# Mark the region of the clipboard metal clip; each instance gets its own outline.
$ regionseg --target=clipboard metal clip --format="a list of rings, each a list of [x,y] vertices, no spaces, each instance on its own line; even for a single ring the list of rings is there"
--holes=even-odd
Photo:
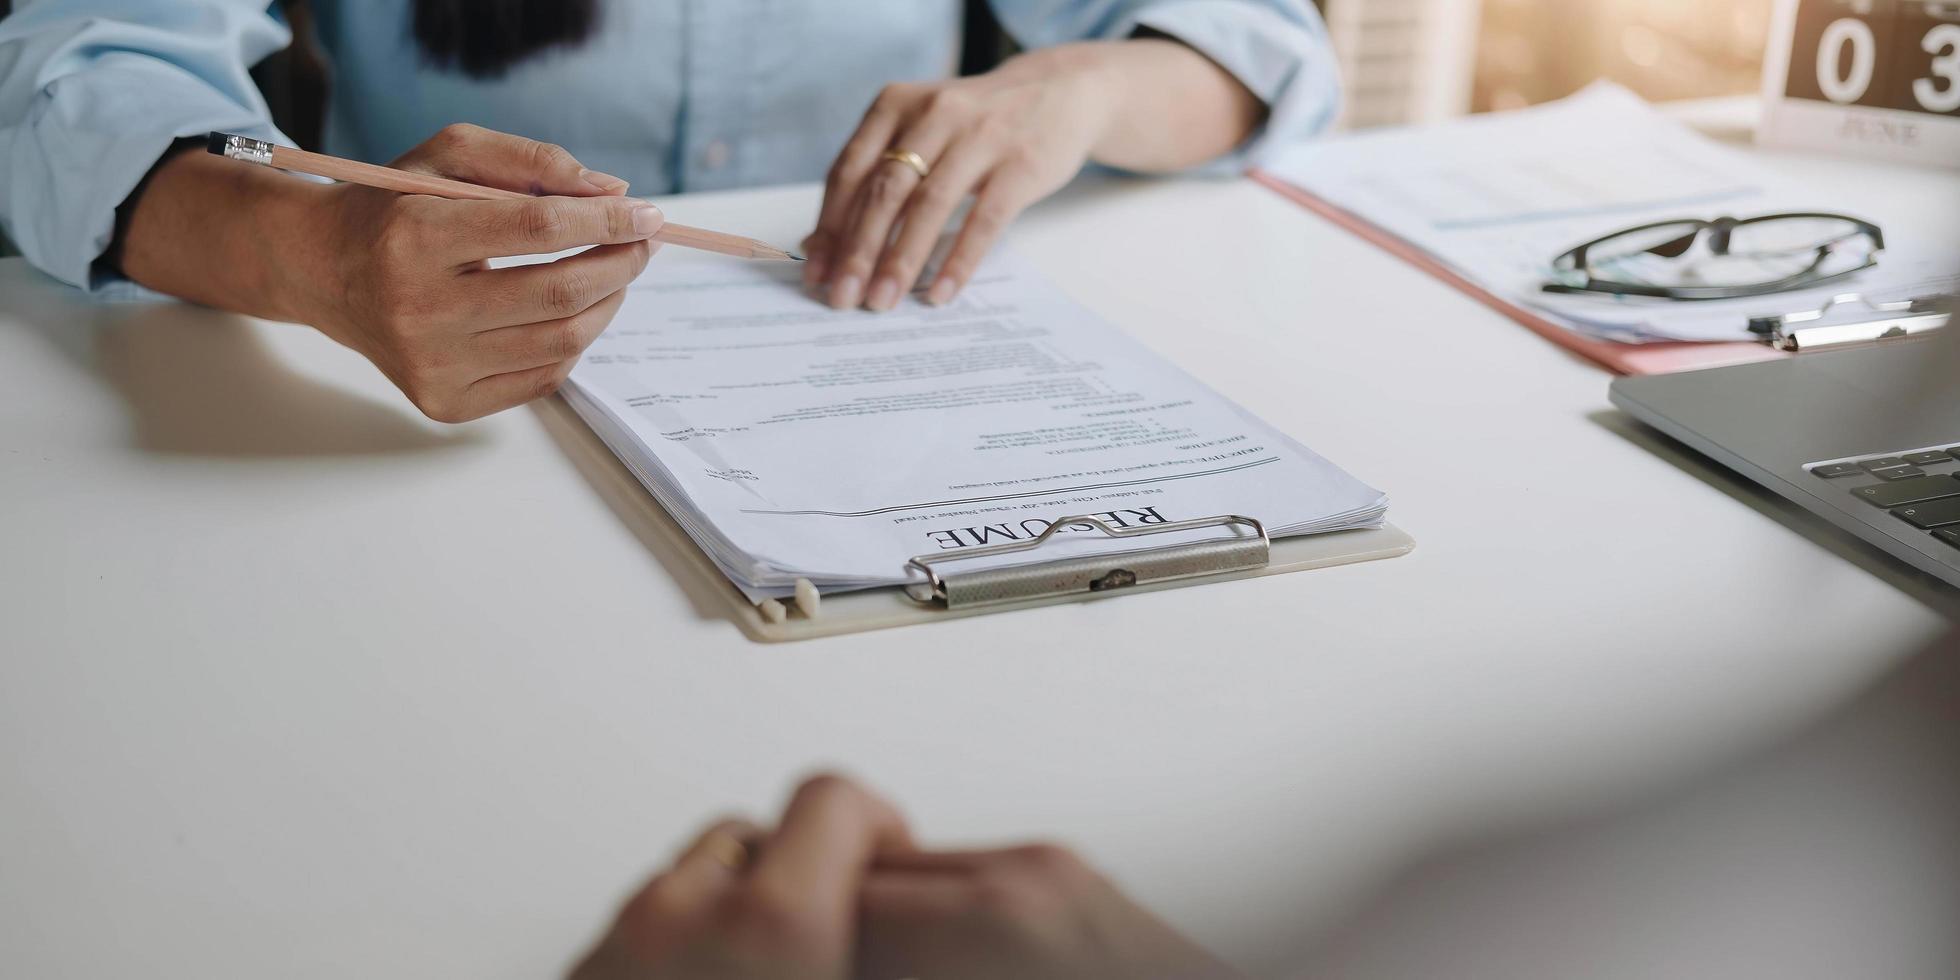
[[[1911,336],[1946,327],[1951,318],[1955,303],[1954,296],[1932,295],[1906,300],[1883,302],[1871,300],[1858,292],[1836,295],[1819,308],[1771,316],[1758,316],[1750,319],[1749,328],[1762,342],[1786,351],[1795,352]],[[1877,318],[1801,327],[1824,320],[1838,308],[1856,306],[1877,314]]]
[[[919,602],[951,609],[1021,601],[1053,596],[1105,592],[1162,582],[1265,568],[1271,561],[1271,540],[1262,523],[1250,517],[1223,515],[1215,517],[1135,527],[1122,527],[1093,516],[1062,517],[1034,538],[972,548],[956,554],[932,554],[913,557],[906,566],[924,574],[926,581],[905,587],[907,595]],[[1208,528],[1236,528],[1232,536],[1147,549],[948,574],[940,569],[946,564],[1037,550],[1067,529],[1098,530],[1110,538],[1128,539]]]

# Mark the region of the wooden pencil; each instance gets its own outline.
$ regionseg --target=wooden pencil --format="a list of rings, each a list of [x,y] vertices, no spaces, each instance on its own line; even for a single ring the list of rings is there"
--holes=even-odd
[[[244,162],[407,194],[423,194],[458,200],[491,200],[522,199],[530,196],[523,193],[365,163],[214,131],[209,137],[208,148],[211,153]],[[803,261],[802,257],[756,239],[668,222],[653,238],[664,243],[748,259]]]

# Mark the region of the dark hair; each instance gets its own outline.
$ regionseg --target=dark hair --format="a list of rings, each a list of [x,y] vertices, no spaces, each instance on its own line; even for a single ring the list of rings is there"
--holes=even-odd
[[[586,40],[597,26],[599,0],[413,0],[412,31],[428,63],[441,68],[455,67],[474,78],[500,77],[510,67],[553,46],[575,44]]]

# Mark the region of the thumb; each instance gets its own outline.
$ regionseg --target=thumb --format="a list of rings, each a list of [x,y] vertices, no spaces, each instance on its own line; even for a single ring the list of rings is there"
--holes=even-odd
[[[629,183],[619,178],[584,168],[570,153],[560,146],[466,124],[451,124],[397,160],[394,167],[539,196],[617,196],[625,194]]]

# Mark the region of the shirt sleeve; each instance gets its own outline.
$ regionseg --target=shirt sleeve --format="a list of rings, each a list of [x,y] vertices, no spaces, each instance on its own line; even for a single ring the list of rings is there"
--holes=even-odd
[[[269,14],[265,0],[30,0],[0,23],[0,227],[32,264],[63,281],[96,291],[118,281],[94,266],[113,238],[116,210],[176,139],[220,130],[289,143],[274,129],[267,106],[249,75],[249,67],[289,43],[289,31]]]
[[[1179,40],[1231,73],[1269,108],[1263,127],[1231,154],[1200,169],[1214,171],[1235,171],[1259,163],[1271,149],[1322,133],[1339,115],[1342,95],[1338,69],[1323,20],[1308,0],[992,0],[1003,27],[1023,46],[1037,47],[1090,39],[1121,39],[1144,27]]]

